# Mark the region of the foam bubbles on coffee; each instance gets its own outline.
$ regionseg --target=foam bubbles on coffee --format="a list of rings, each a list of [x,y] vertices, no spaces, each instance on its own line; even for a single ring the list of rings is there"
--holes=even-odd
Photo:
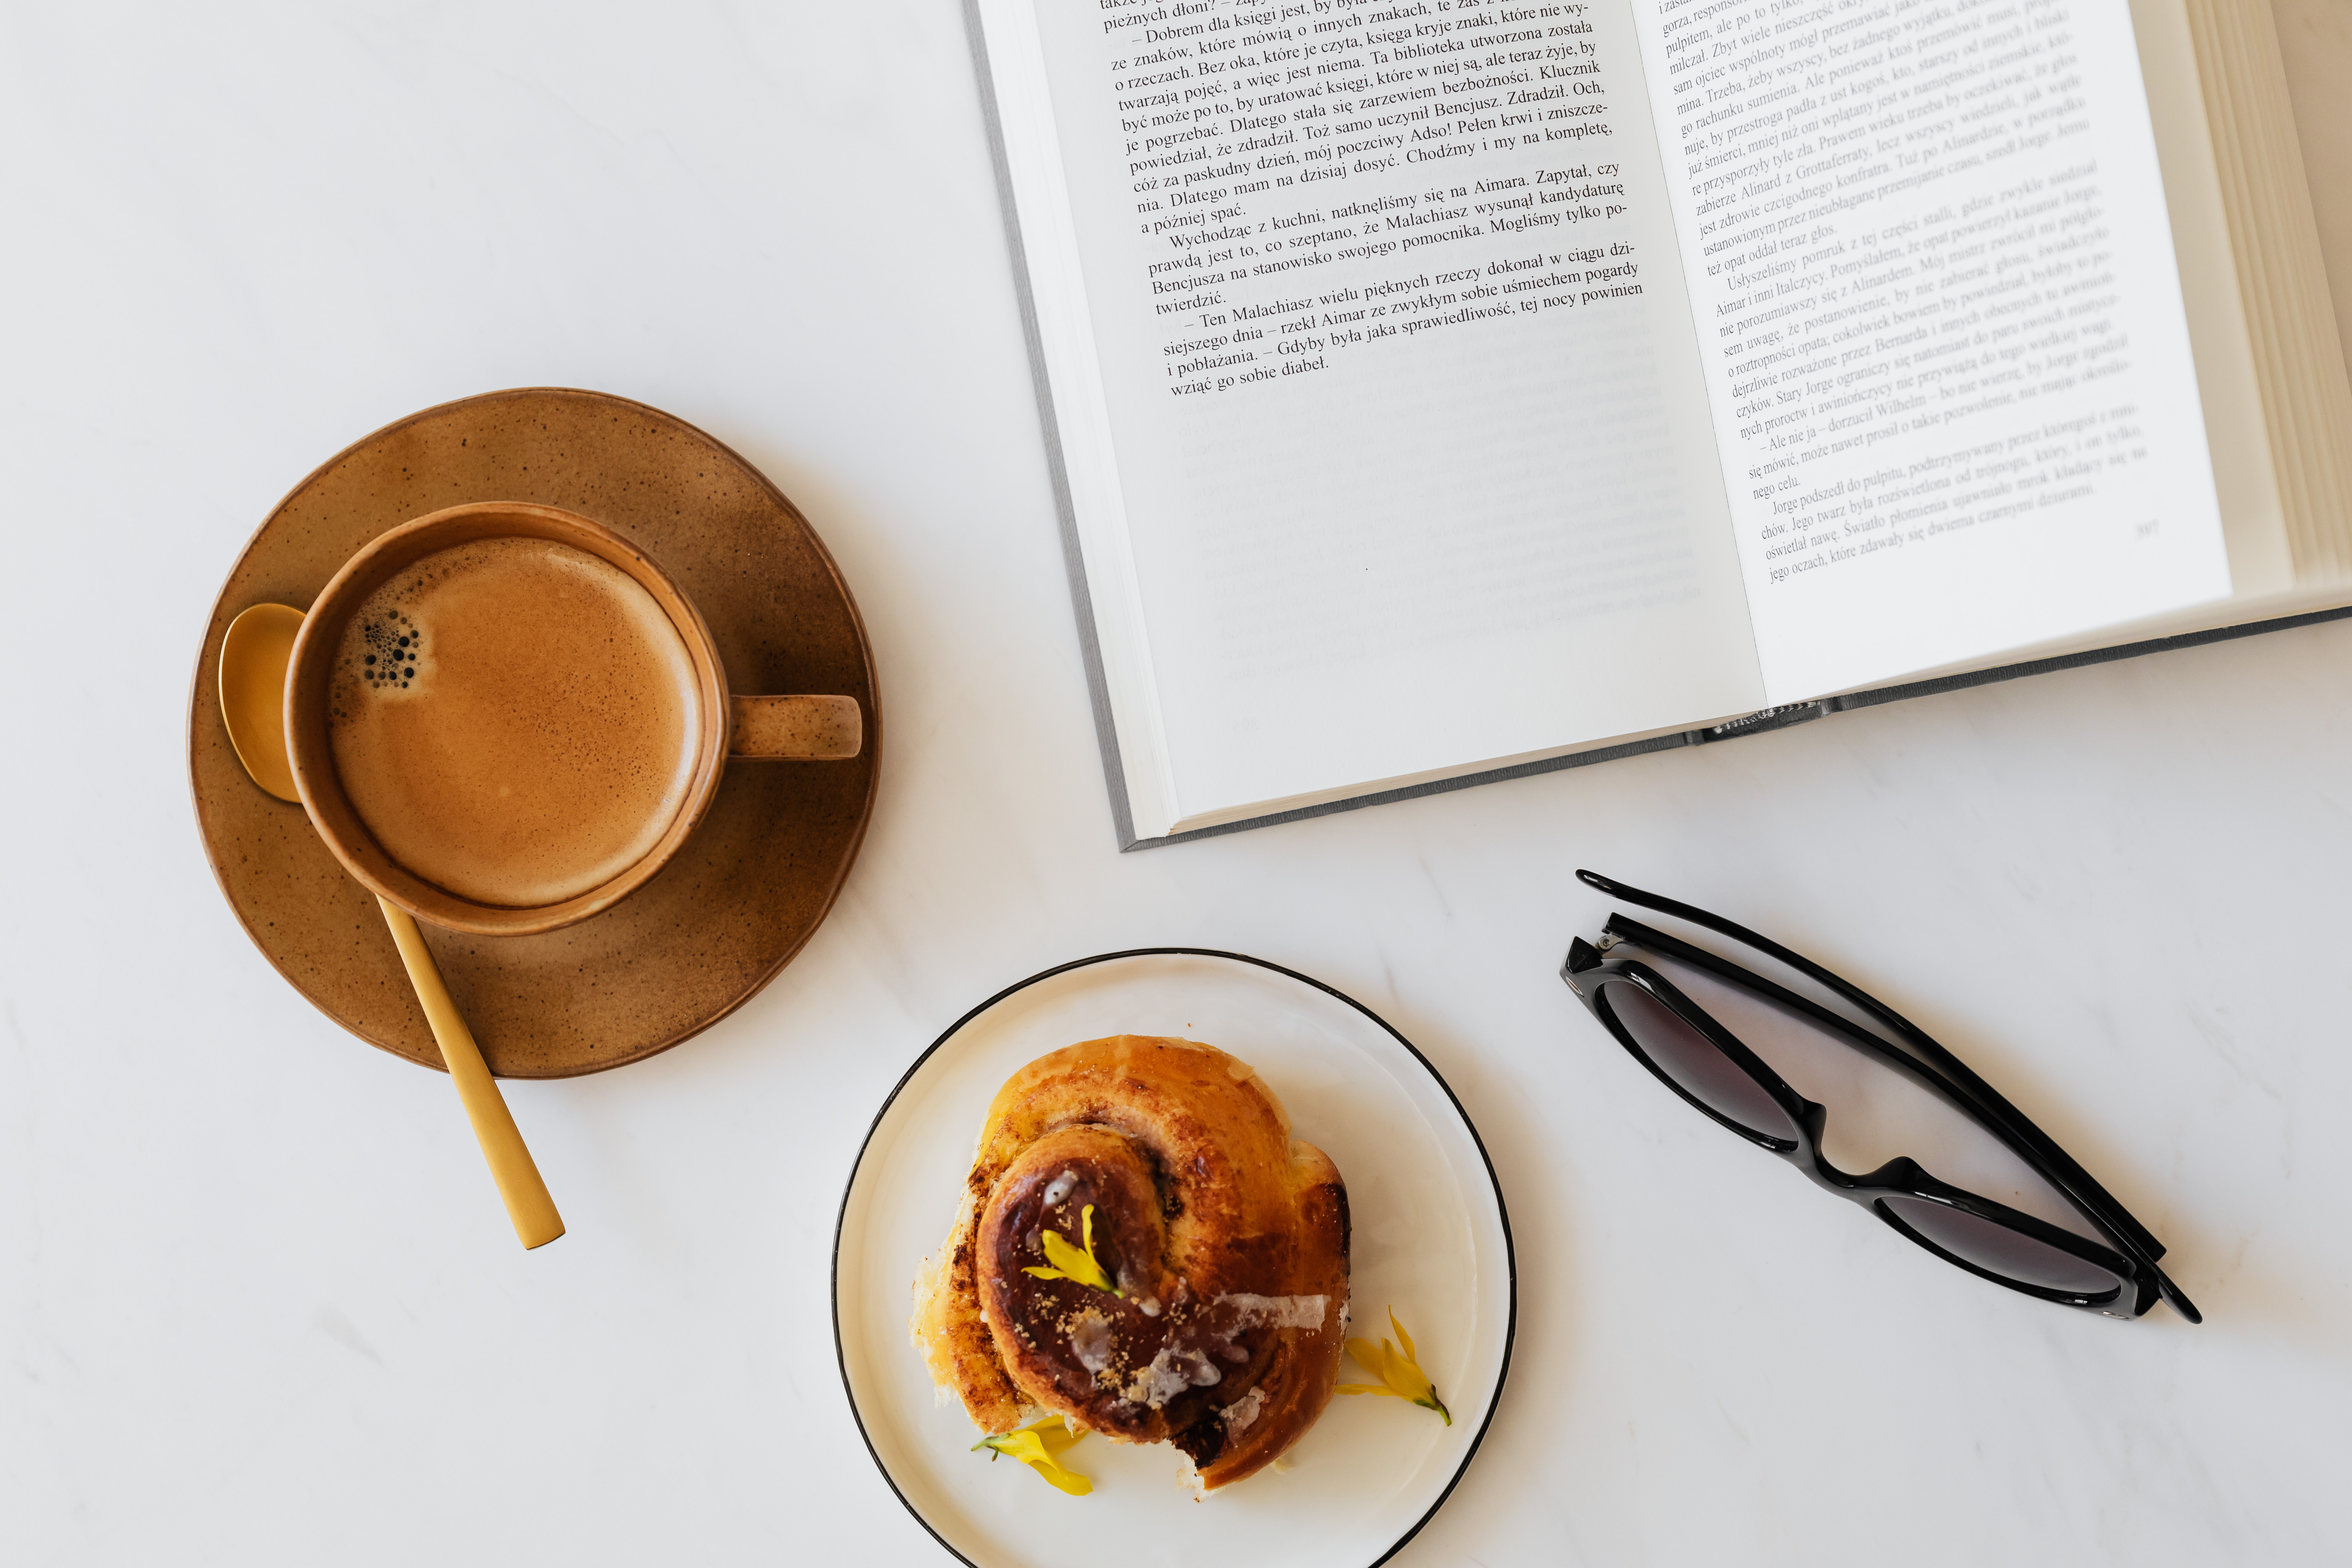
[[[534,908],[579,896],[610,880],[652,850],[684,806],[701,735],[692,656],[660,605],[641,584],[612,564],[567,544],[532,538],[495,538],[441,551],[405,569],[362,604],[341,639],[330,709],[330,743],[343,791],[384,852],[419,878],[477,903]]]
[[[360,667],[356,673],[371,689],[383,693],[407,689],[426,672],[419,666],[425,650],[422,629],[404,610],[393,607],[363,618],[359,627],[364,649],[359,656]]]

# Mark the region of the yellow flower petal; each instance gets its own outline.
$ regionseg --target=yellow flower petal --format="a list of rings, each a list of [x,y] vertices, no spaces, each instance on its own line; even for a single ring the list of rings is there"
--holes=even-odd
[[[1034,1433],[1024,1430],[985,1439],[978,1446],[987,1447],[1000,1455],[1013,1458],[1025,1463],[1046,1458],[1042,1439]]]
[[[1071,1447],[1084,1436],[1084,1432],[1072,1432],[1057,1415],[1011,1433],[986,1436],[974,1446],[974,1451],[983,1447],[992,1450],[994,1455],[1008,1456],[1028,1466],[1050,1484],[1069,1495],[1083,1496],[1092,1492],[1091,1479],[1062,1467],[1055,1456]]]
[[[1415,1365],[1417,1371],[1417,1354],[1412,1340],[1394,1312],[1392,1306],[1389,1309],[1389,1315],[1405,1359]]]
[[[1380,1385],[1348,1384],[1336,1392],[1386,1394],[1434,1411],[1450,1426],[1450,1413],[1437,1397],[1432,1382],[1418,1365],[1414,1344],[1391,1308],[1391,1322],[1404,1348],[1401,1352],[1384,1338],[1376,1345],[1362,1337],[1346,1340],[1346,1352],[1380,1379]]]
[[[1410,1398],[1419,1402],[1428,1399],[1432,1391],[1432,1383],[1418,1366],[1409,1350],[1403,1352],[1391,1352],[1389,1381]],[[1383,1341],[1383,1348],[1387,1349],[1387,1342]]]
[[[1058,1231],[1044,1231],[1040,1241],[1051,1267],[1027,1267],[1022,1271],[1038,1279],[1064,1279],[1113,1294],[1119,1294],[1107,1271],[1094,1257],[1091,1226],[1093,1205],[1086,1205],[1082,1212],[1084,1250],[1071,1245]]]
[[[1083,1475],[1068,1470],[1049,1459],[1034,1466],[1033,1469],[1049,1483],[1066,1494],[1074,1496],[1087,1496],[1093,1489],[1090,1479]]]

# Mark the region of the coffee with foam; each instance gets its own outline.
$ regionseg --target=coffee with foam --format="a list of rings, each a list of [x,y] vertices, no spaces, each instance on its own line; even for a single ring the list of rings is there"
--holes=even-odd
[[[601,887],[650,853],[675,821],[688,795],[702,732],[695,666],[687,644],[652,594],[618,567],[570,545],[539,538],[502,537],[473,542],[424,557],[370,595],[346,626],[333,675],[328,730],[334,764],[345,795],[384,852],[415,876],[476,903],[526,909],[562,902]]]

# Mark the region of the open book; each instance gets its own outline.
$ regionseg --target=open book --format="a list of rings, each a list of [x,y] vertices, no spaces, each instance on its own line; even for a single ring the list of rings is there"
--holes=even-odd
[[[1766,728],[1862,692],[2352,605],[2352,403],[2267,0],[971,0],[998,127],[1122,843],[1144,842],[1475,775]]]

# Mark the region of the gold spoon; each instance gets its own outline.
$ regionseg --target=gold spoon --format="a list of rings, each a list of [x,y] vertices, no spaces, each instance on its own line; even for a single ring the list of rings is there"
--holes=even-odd
[[[526,1248],[535,1248],[564,1234],[563,1224],[477,1045],[449,994],[412,915],[379,896],[377,900],[519,1237]],[[280,801],[300,804],[285,742],[283,707],[287,668],[303,613],[281,605],[263,604],[239,614],[226,634],[219,662],[220,705],[232,746],[256,784]]]

